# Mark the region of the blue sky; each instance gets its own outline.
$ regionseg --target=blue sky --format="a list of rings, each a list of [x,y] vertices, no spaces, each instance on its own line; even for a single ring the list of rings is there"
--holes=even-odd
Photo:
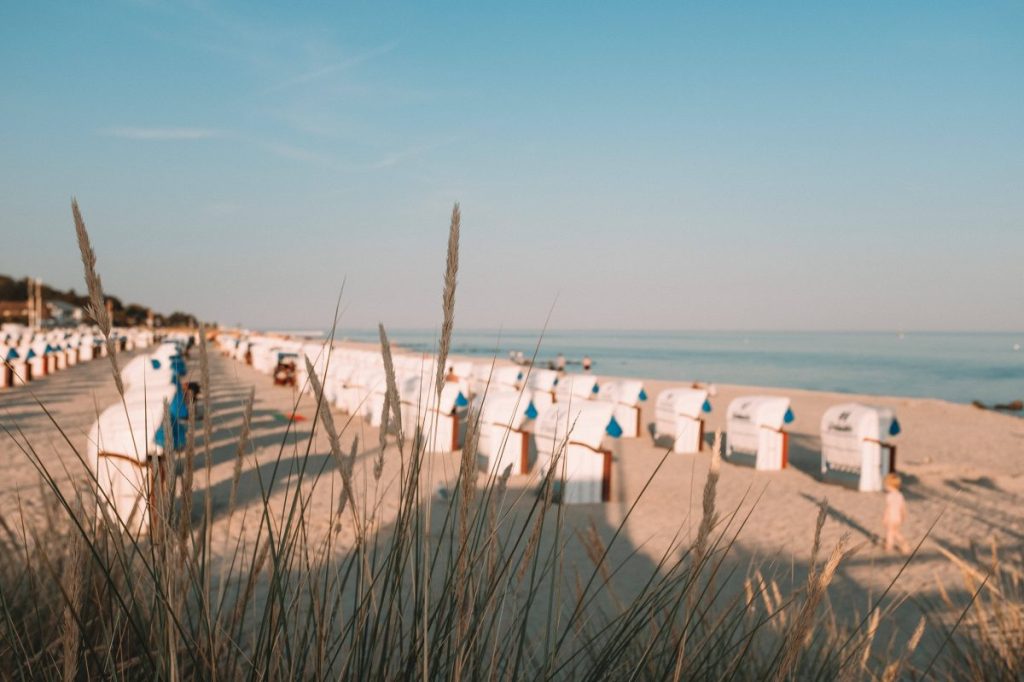
[[[346,280],[342,326],[432,327],[438,323],[448,213],[461,200],[464,219],[457,324],[474,328],[537,328],[554,303],[552,326],[560,328],[1021,330],[1024,326],[1024,6],[1020,3],[605,3],[404,4],[140,2],[6,3],[0,14],[0,272],[37,275],[59,286],[81,286],[68,200],[79,197],[109,291],[163,309],[184,308],[209,319],[265,327],[324,327],[330,322],[340,284]]]

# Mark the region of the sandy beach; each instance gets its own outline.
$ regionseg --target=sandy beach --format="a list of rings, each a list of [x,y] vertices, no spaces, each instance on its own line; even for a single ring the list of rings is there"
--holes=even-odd
[[[832,587],[832,600],[849,599],[847,612],[866,611],[870,598],[885,588],[904,562],[878,545],[884,496],[819,481],[818,427],[822,413],[829,405],[854,400],[894,407],[904,428],[898,442],[898,467],[904,477],[909,516],[904,533],[915,544],[936,523],[928,538],[895,587],[898,593],[931,600],[941,587],[955,597],[964,593],[963,575],[944,553],[965,554],[973,544],[1016,547],[1024,536],[1024,420],[945,401],[719,385],[708,419],[708,438],[723,425],[727,403],[739,395],[776,394],[792,398],[790,468],[775,473],[723,462],[718,490],[718,510],[736,541],[731,560],[745,566],[753,556],[784,578],[802,580],[811,548],[818,502],[827,497],[830,509],[822,540],[828,548],[847,532],[861,548],[842,565]],[[302,484],[312,492],[311,532],[329,534],[335,522],[330,511],[341,482],[320,427],[309,445],[315,407],[310,395],[298,396],[294,388],[274,387],[269,377],[211,351],[211,481],[216,537],[249,539],[258,530],[261,489],[273,482],[272,503],[277,503],[299,480],[298,462],[311,447]],[[0,510],[7,525],[20,525],[19,507],[29,525],[45,515],[37,472],[25,452],[30,448],[70,491],[83,474],[73,450],[84,452],[87,434],[97,412],[117,399],[107,361],[89,363],[23,387],[0,392],[0,459],[5,473],[0,490]],[[653,474],[666,452],[646,437],[608,441],[614,452],[612,503],[601,505],[566,505],[564,509],[569,526],[583,532],[592,522],[606,542],[646,484],[647,489],[627,521],[611,560],[624,560],[638,548],[614,582],[624,596],[637,589],[676,537],[691,538],[701,515],[701,492],[710,462],[709,446],[697,455],[668,454],[660,470]],[[374,513],[378,527],[385,532],[397,506],[397,450],[389,447],[381,480],[375,484],[371,472],[380,434],[361,419],[334,413],[346,450],[359,439],[354,475],[360,504],[378,499]],[[240,479],[238,509],[229,520],[228,500],[245,400],[255,387],[251,443]],[[458,473],[459,453],[431,456],[429,473],[435,488],[450,484]],[[534,476],[512,476],[508,494],[514,504],[528,505],[537,482]],[[650,423],[657,394],[671,384],[652,380],[645,383],[650,398],[643,407],[643,424]],[[585,569],[589,562],[581,542],[574,537],[565,544],[570,563]],[[195,495],[202,499],[208,484],[199,461]],[[900,609],[910,623],[916,622],[916,608],[909,603]],[[63,435],[35,400],[42,401]],[[194,352],[190,370],[198,371]]]

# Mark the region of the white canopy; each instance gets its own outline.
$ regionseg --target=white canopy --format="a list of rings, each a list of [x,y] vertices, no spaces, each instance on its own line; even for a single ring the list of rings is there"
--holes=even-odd
[[[465,382],[445,382],[441,389],[440,400],[437,395],[435,385],[436,377],[413,376],[400,383],[399,388],[400,399],[403,404],[412,407],[420,407],[420,411],[435,410],[442,414],[452,414],[457,408],[468,406],[468,388]]]
[[[554,391],[555,387],[559,380],[558,372],[554,370],[542,369],[535,368],[529,371],[527,382],[527,387],[536,391]]]
[[[529,402],[525,395],[517,391],[500,391],[489,392],[483,401],[480,420],[482,424],[491,424],[516,429],[522,426],[527,417],[526,413]]]
[[[708,393],[705,389],[685,388],[674,388],[661,391],[656,401],[656,419],[664,418],[673,419],[678,416],[684,416],[693,419],[698,419],[704,410],[708,397]]]
[[[776,396],[746,396],[736,398],[730,403],[727,409],[727,423],[731,426],[734,422],[738,425],[749,424],[755,427],[763,427],[778,430],[782,429],[792,418],[789,398]]]
[[[141,392],[143,385],[149,389],[173,385],[174,372],[169,359],[144,354],[132,358],[121,371],[121,379],[127,391],[137,387]],[[158,363],[159,367],[153,367],[154,360]]]
[[[575,402],[592,399],[598,389],[596,378],[588,374],[566,374],[559,378],[555,391],[556,402]]]
[[[478,363],[473,365],[470,376],[471,382],[471,388],[475,394],[481,394],[486,390],[490,393],[502,390],[518,388],[523,376],[522,369],[517,366],[503,365],[493,365],[489,363]]]
[[[164,402],[172,399],[176,390],[172,385],[161,388],[148,388],[144,395],[141,389],[126,392],[123,403],[119,400],[102,412],[90,431],[87,447],[88,460],[94,465],[96,452],[110,452],[144,461],[147,455],[155,451],[154,438],[164,419]]]
[[[571,404],[557,403],[544,410],[538,415],[534,430],[538,450],[542,448],[549,453],[557,451],[567,439],[571,442],[583,444],[592,449],[599,449],[613,416],[613,407],[610,403],[587,401]]]
[[[611,380],[604,379],[599,384],[598,399],[632,407],[636,406],[647,398],[644,386],[642,381],[629,379]]]

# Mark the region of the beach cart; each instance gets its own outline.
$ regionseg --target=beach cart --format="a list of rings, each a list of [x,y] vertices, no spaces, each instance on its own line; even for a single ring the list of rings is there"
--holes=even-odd
[[[754,468],[760,470],[779,470],[788,466],[788,435],[784,427],[794,420],[789,398],[770,396],[746,396],[734,399],[728,406],[726,420],[726,442],[724,455],[733,462],[744,463],[752,456]]]
[[[871,406],[855,403],[846,403],[831,407],[825,413],[821,422],[821,475],[826,478],[832,471],[858,475],[858,490],[868,492],[882,491],[885,474],[896,470],[896,446],[889,440],[899,434],[901,429],[894,411],[888,408]]]
[[[289,353],[277,353],[277,361],[273,373],[273,384],[276,386],[296,386],[297,380],[297,366],[298,358],[297,354]]]

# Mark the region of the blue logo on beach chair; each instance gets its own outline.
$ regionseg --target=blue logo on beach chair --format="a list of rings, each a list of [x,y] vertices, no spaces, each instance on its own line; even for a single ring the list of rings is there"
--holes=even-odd
[[[521,371],[517,374],[516,381],[522,381],[524,377],[523,371],[522,373]]]
[[[28,360],[32,359],[36,357],[36,354],[34,350],[30,348],[27,353],[26,356],[26,360]]]
[[[894,418],[890,426],[889,431],[889,436],[895,436],[900,434],[901,430],[900,424],[899,424],[898,420]]]
[[[535,419],[538,415],[538,411],[532,401],[530,401],[527,408],[525,412],[526,417],[530,419]]]
[[[705,400],[701,408],[704,413],[709,413],[712,411],[712,407],[708,399],[705,399]]]
[[[784,423],[789,424],[793,422],[795,417],[791,409],[788,407],[783,419]]]
[[[455,401],[456,407],[465,407],[469,405],[468,399],[464,396],[462,392],[460,391],[457,396]]]
[[[161,368],[161,364],[159,360],[155,359],[151,359],[151,365],[153,369],[158,370]]]
[[[16,360],[20,357],[18,353],[14,348],[10,348],[7,353],[5,360],[10,361]]]
[[[597,394],[599,391],[599,384],[595,383],[592,388],[592,394]]]
[[[613,416],[609,422],[606,428],[606,433],[614,438],[618,438],[622,435],[623,431],[621,426]]]
[[[641,390],[638,396],[639,401],[646,401],[648,398],[648,396],[645,389],[641,389]]]

